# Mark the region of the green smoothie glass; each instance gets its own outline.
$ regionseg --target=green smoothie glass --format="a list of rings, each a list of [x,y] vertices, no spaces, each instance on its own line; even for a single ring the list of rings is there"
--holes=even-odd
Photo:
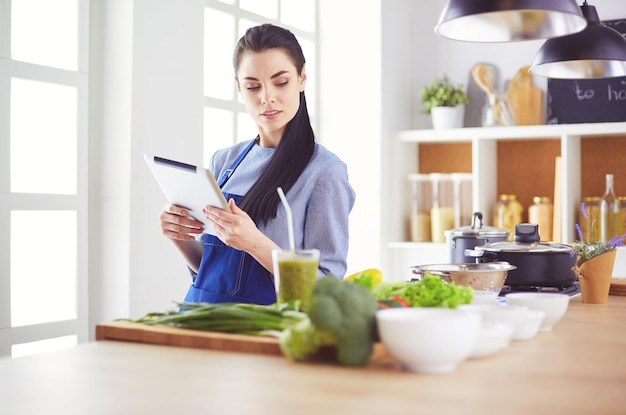
[[[300,305],[304,310],[308,305],[308,298],[312,287],[317,278],[317,273],[319,265],[319,250],[315,249],[304,249],[300,250],[273,250],[272,254],[275,284],[277,292],[277,298],[278,302],[286,302],[294,300],[300,300]]]

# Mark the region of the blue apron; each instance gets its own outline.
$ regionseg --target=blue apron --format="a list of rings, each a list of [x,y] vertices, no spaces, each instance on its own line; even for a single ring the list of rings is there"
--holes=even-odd
[[[185,302],[230,303],[250,303],[268,305],[276,302],[276,296],[273,275],[247,253],[225,245],[218,237],[206,233],[201,235],[201,242],[203,246],[203,255],[198,272],[193,281],[185,298]],[[255,139],[249,144],[222,176],[218,184],[222,188],[239,164],[255,144]],[[224,192],[224,196],[228,200],[232,197],[238,205],[243,196]]]

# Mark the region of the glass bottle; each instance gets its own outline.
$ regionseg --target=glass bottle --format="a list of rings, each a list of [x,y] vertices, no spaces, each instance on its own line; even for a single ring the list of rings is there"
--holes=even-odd
[[[522,222],[522,216],[523,208],[517,199],[517,196],[513,194],[501,194],[498,202],[496,206],[496,214],[493,226],[510,231],[508,241],[513,241],[515,234],[515,225]]]
[[[606,242],[610,241],[615,235],[621,235],[620,208],[619,203],[614,190],[614,178],[613,174],[606,174],[606,190],[600,201],[600,240]]]
[[[529,222],[537,224],[540,238],[540,241],[552,241],[553,206],[549,197],[541,196],[533,196],[533,204],[528,209]]]

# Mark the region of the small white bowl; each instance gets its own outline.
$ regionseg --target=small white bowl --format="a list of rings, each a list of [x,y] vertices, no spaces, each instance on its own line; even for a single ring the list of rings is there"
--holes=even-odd
[[[495,305],[499,297],[498,292],[492,291],[478,290],[474,290],[472,299],[470,304],[482,304]]]
[[[567,294],[553,293],[534,293],[527,292],[523,293],[510,293],[505,296],[506,302],[509,305],[525,306],[532,310],[537,310],[542,311],[546,314],[539,328],[539,332],[550,332],[554,326],[566,313],[569,303],[569,297]]]
[[[528,310],[526,317],[524,321],[515,333],[512,340],[521,341],[529,340],[535,337],[539,330],[541,324],[546,316],[545,312],[537,310]]]
[[[426,373],[446,373],[453,372],[459,364],[469,357],[478,338],[481,325],[481,315],[473,312],[466,312],[456,309],[434,308],[416,308],[390,308],[377,311],[376,316],[379,335],[382,342],[389,353],[402,368],[410,371]]]
[[[516,335],[523,327],[527,317],[528,308],[524,306],[500,305],[496,304],[492,305],[482,304],[470,304],[468,305],[462,305],[458,307],[461,310],[479,312],[482,316],[482,320],[485,322],[499,323],[509,325],[513,330],[512,340],[517,340]]]
[[[513,334],[513,327],[507,324],[483,321],[480,330],[478,338],[470,356],[470,359],[478,359],[487,357],[492,355],[500,350],[507,348],[510,344]]]

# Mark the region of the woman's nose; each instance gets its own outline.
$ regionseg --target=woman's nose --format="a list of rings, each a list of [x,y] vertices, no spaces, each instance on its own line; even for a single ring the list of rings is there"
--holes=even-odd
[[[275,102],[276,98],[275,99],[275,95],[272,91],[268,90],[265,90],[261,97],[261,103],[263,104],[267,104],[268,102],[273,103]]]

